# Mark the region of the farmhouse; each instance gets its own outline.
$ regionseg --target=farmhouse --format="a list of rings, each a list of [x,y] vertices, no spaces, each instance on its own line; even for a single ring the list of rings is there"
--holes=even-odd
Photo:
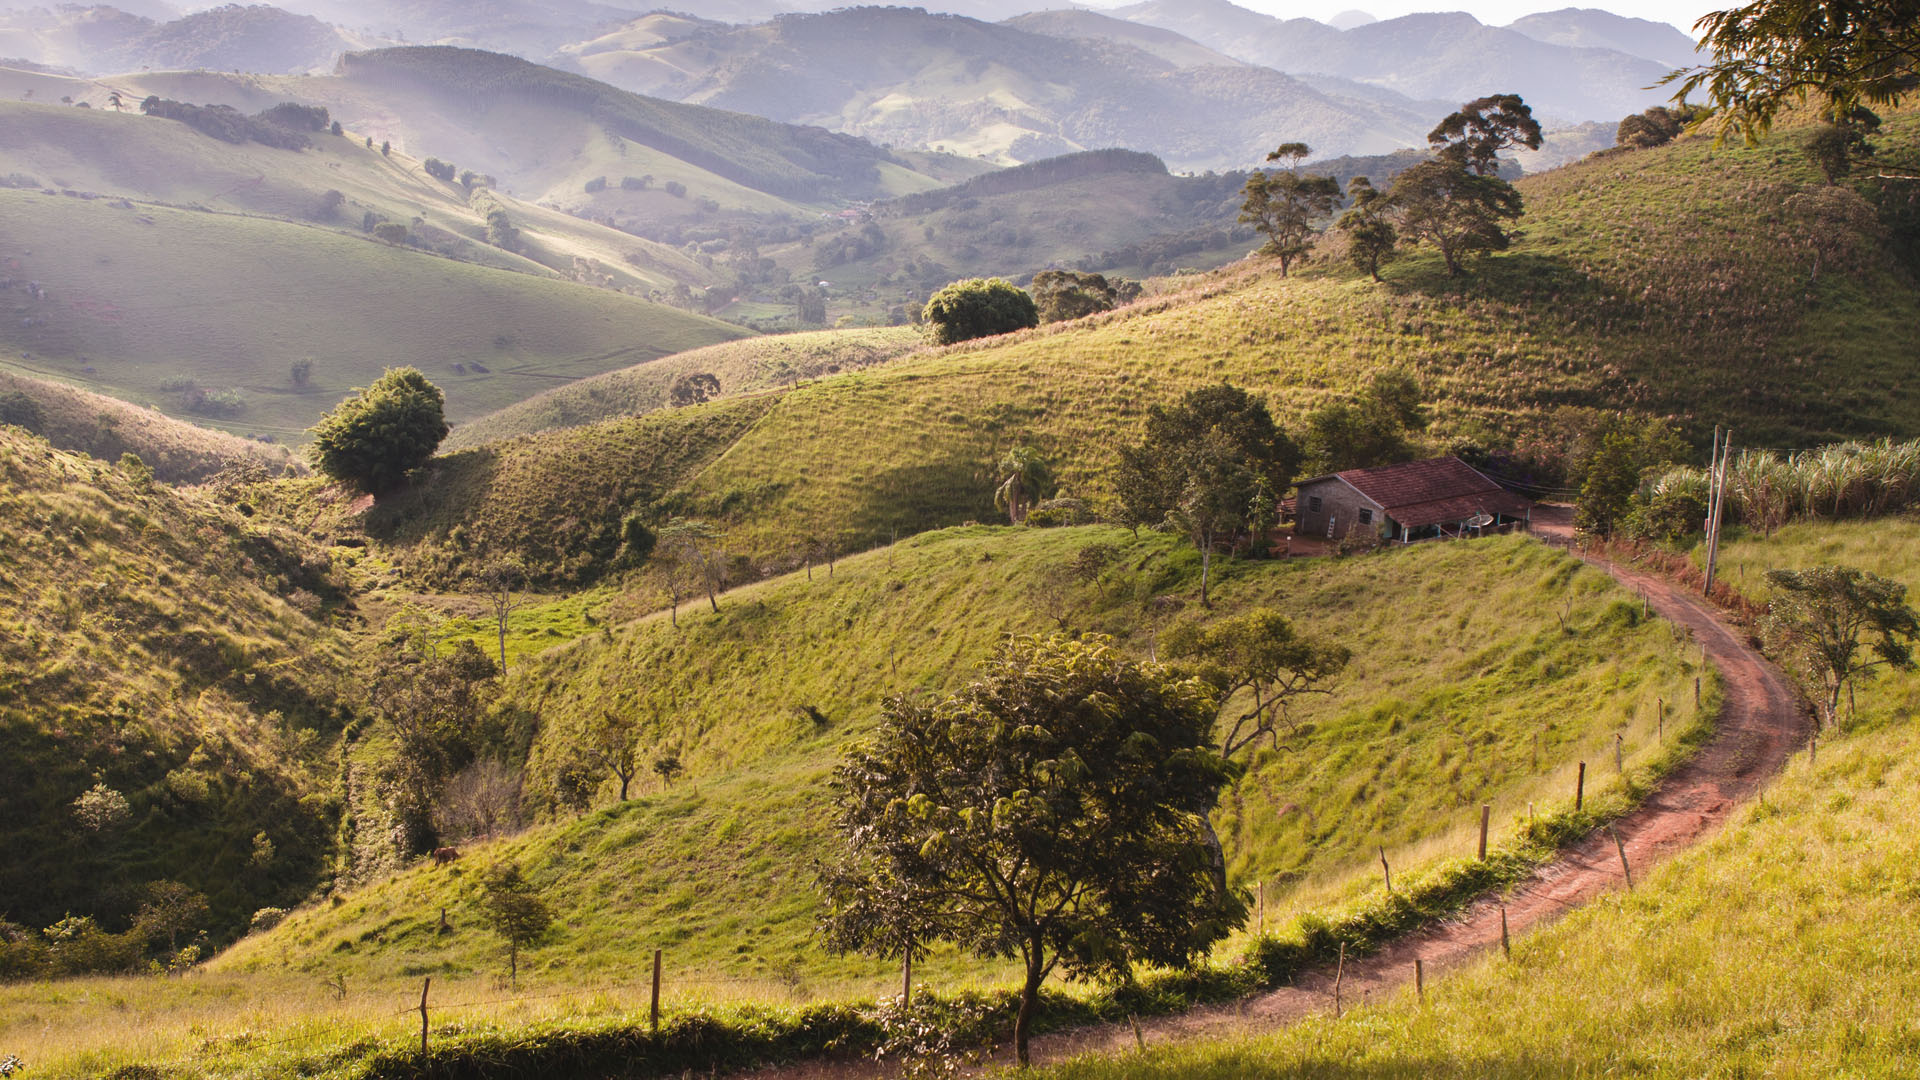
[[[1390,541],[1405,542],[1428,538],[1470,536],[1528,526],[1532,503],[1508,491],[1456,457],[1449,456],[1367,469],[1348,470],[1300,481],[1296,504],[1296,536],[1341,539],[1356,529],[1368,529]]]

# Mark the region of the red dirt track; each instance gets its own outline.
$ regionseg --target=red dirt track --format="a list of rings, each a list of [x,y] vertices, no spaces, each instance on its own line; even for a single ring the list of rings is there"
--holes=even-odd
[[[1717,607],[1659,577],[1585,554],[1586,561],[1608,572],[1623,586],[1646,597],[1654,612],[1686,629],[1724,678],[1724,705],[1712,738],[1634,811],[1613,825],[1636,876],[1719,828],[1738,805],[1755,795],[1805,741],[1810,723],[1801,697],[1775,666],[1761,656]],[[1350,1005],[1412,981],[1416,956],[1431,977],[1500,945],[1502,905],[1491,896],[1475,903],[1458,917],[1392,943],[1376,953],[1347,963],[1342,979],[1342,998]],[[1603,830],[1566,851],[1505,897],[1508,930],[1513,936],[1549,922],[1607,890],[1623,887],[1623,873],[1613,838]],[[1271,1029],[1332,1008],[1333,969],[1311,971],[1296,984],[1239,1003],[1140,1020],[1141,1033],[1148,1043]],[[1054,1061],[1084,1053],[1132,1049],[1137,1036],[1130,1025],[1104,1025],[1039,1036],[1031,1044],[1035,1062]],[[882,1075],[870,1061],[812,1063],[752,1074],[758,1077],[806,1080]],[[1570,515],[1562,508],[1541,506],[1535,512],[1534,532],[1544,542],[1564,546],[1571,540]],[[1010,1048],[1002,1048],[995,1063],[1011,1063]]]

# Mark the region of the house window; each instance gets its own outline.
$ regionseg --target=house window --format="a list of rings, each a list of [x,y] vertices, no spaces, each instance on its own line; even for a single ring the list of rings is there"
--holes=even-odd
[[[1373,511],[1369,508],[1363,508],[1358,511],[1358,519],[1359,523],[1364,525],[1371,524],[1373,520]]]
[[[1322,498],[1318,496],[1310,496],[1308,500],[1308,511],[1317,513],[1322,510]]]

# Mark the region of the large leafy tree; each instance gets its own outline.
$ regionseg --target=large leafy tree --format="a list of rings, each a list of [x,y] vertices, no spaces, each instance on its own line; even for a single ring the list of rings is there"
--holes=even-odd
[[[1499,176],[1498,152],[1516,145],[1536,150],[1542,143],[1540,127],[1519,95],[1501,94],[1475,99],[1441,121],[1427,136],[1435,156],[1401,173],[1391,191],[1399,210],[1401,231],[1414,241],[1430,243],[1441,252],[1450,276],[1458,276],[1468,255],[1506,250],[1512,239],[1504,223],[1520,218],[1524,202],[1518,190]]]
[[[1269,173],[1257,170],[1249,176],[1244,189],[1244,201],[1238,220],[1252,224],[1269,239],[1264,251],[1280,260],[1283,278],[1288,273],[1292,262],[1310,251],[1317,224],[1328,217],[1341,200],[1340,184],[1332,178],[1321,176],[1302,176],[1294,169],[1285,172]],[[1288,143],[1270,153],[1268,160],[1290,159],[1296,162],[1310,152],[1304,143]]]
[[[1712,56],[1710,63],[1671,74],[1667,81],[1679,83],[1676,101],[1703,90],[1710,106],[1718,113],[1721,137],[1737,131],[1751,143],[1768,130],[1783,111],[1811,100],[1833,119],[1847,117],[1864,107],[1894,105],[1920,89],[1920,0],[1756,0],[1705,16],[1694,25]]]
[[[1855,682],[1884,666],[1906,671],[1915,667],[1913,648],[1920,631],[1920,616],[1906,603],[1906,585],[1848,566],[1823,566],[1801,571],[1775,569],[1765,575],[1775,594],[1768,606],[1767,630],[1799,660],[1819,694],[1818,701],[1823,719],[1833,723],[1843,691],[1850,693]]]
[[[1399,239],[1398,232],[1391,219],[1392,201],[1388,194],[1374,187],[1368,177],[1356,176],[1349,181],[1347,196],[1350,208],[1339,220],[1336,227],[1347,236],[1349,260],[1355,267],[1368,273],[1375,282],[1380,281],[1380,266],[1394,257]]]
[[[1076,319],[1109,310],[1136,297],[1140,290],[1138,283],[1116,279],[1110,282],[1104,275],[1066,270],[1044,270],[1034,275],[1031,292],[1042,322],[1050,323]]]
[[[897,956],[943,939],[983,958],[1018,958],[1025,973],[1013,1040],[1024,1066],[1039,990],[1056,968],[1071,977],[1127,978],[1135,964],[1188,966],[1246,917],[1245,901],[1212,889],[1201,823],[1215,807],[1229,769],[1210,744],[1214,697],[1207,685],[1122,656],[1107,638],[1019,637],[1006,643],[970,686],[937,704],[893,698],[874,738],[838,770],[840,828],[847,845],[844,858],[822,878],[831,904],[825,925],[832,946]]]
[[[538,941],[551,925],[552,915],[533,884],[525,878],[517,865],[506,863],[490,867],[481,878],[483,912],[488,925],[508,945],[511,981],[517,982],[517,957],[520,950]]]
[[[1184,530],[1202,553],[1202,604],[1209,601],[1211,555],[1217,545],[1247,527],[1260,492],[1284,492],[1292,483],[1299,460],[1298,447],[1275,423],[1263,400],[1225,382],[1189,392],[1174,406],[1154,406],[1149,412],[1145,439],[1138,445],[1121,447],[1114,482],[1125,525],[1157,527],[1171,522]]]
[[[942,288],[930,298],[923,312],[923,319],[931,326],[935,344],[950,344],[982,337],[1008,333],[1039,325],[1039,312],[1031,296],[1004,279],[975,279],[954,282]]]
[[[416,368],[389,369],[379,380],[344,400],[312,428],[313,443],[309,451],[319,472],[373,494],[388,492],[402,485],[408,472],[427,462],[450,430],[444,416],[444,394]]]

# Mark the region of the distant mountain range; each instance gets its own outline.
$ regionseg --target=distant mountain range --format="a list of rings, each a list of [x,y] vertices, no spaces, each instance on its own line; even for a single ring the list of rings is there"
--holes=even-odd
[[[51,9],[45,7],[0,10],[0,55],[94,73],[125,71],[143,68],[238,70],[277,73],[329,68],[342,53],[366,44],[309,15],[298,15],[275,7],[227,5],[164,21],[112,7],[67,5]]]

